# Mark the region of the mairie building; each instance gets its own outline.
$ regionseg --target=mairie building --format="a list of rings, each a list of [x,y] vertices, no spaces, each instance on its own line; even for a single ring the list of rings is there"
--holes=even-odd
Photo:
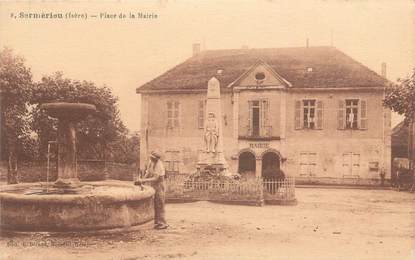
[[[213,77],[219,80],[222,111],[223,151],[231,172],[239,173],[244,177],[264,177],[266,171],[280,169],[288,176],[295,176],[296,180],[311,183],[333,183],[378,184],[383,172],[386,179],[390,179],[391,157],[391,111],[383,107],[382,103],[389,81],[333,47],[303,47],[299,48],[240,49],[199,51],[196,47],[192,57],[149,82],[137,88],[137,93],[141,94],[141,122],[140,167],[143,168],[149,153],[155,149],[162,153],[167,173],[195,173],[199,154],[204,147],[204,125],[206,117],[207,82]]]

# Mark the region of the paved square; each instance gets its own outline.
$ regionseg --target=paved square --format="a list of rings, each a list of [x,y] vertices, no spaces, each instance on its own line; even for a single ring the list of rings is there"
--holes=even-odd
[[[150,223],[136,231],[96,236],[92,235],[54,235],[40,234],[2,237],[0,241],[1,259],[13,256],[18,259],[31,254],[36,259],[84,258],[90,259],[223,259],[414,259],[415,239],[415,194],[384,190],[297,188],[298,206],[266,206],[262,207],[227,205],[205,202],[201,202],[167,205],[167,219],[172,228],[154,232]]]

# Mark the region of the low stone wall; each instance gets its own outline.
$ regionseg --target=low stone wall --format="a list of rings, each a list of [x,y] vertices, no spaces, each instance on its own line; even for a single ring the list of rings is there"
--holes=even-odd
[[[330,185],[337,186],[335,185],[348,186],[381,186],[381,179],[375,179],[353,178],[341,178],[321,177],[296,177],[296,184],[301,185]],[[386,186],[390,186],[390,179],[385,179],[383,185]]]
[[[109,179],[119,180],[126,181],[133,181],[134,179],[134,175],[137,174],[137,167],[134,163],[134,165],[123,164],[110,162],[112,163],[107,163],[108,180]]]
[[[99,181],[109,179],[128,181],[133,181],[133,176],[136,172],[136,166],[110,162],[98,161],[78,161],[77,166],[78,175],[81,181]],[[47,182],[47,162],[19,162],[18,167],[18,174],[19,182]],[[49,172],[49,181],[55,181],[57,178],[57,173],[56,162],[51,162]],[[0,181],[7,181],[7,162],[0,162]]]

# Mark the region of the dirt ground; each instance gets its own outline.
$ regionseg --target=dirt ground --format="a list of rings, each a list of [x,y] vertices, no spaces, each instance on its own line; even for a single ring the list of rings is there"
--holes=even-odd
[[[331,189],[297,188],[298,206],[265,206],[261,207],[228,205],[205,202],[199,202],[167,205],[167,219],[172,228],[161,231],[154,231],[151,224],[147,224],[132,232],[124,232],[115,234],[87,235],[72,234],[62,235],[40,233],[13,235],[3,234],[0,240],[0,259],[7,259],[176,259],[335,259],[415,259],[415,194],[385,190]]]

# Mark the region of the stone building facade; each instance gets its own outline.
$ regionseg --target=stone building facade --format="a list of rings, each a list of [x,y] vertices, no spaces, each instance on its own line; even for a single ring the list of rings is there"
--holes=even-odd
[[[391,111],[381,106],[388,81],[333,47],[309,47],[303,48],[217,50],[198,52],[186,61],[137,89],[142,98],[140,158],[146,158],[151,149],[163,152],[167,172],[191,173],[195,171],[199,152],[204,147],[203,140],[204,124],[207,112],[205,108],[207,83],[211,77],[216,77],[221,85],[222,124],[224,152],[230,171],[239,173],[246,177],[266,177],[267,172],[281,169],[286,174],[307,182],[340,183],[350,182],[363,183],[374,183],[379,180],[381,171],[386,172],[386,178],[390,178],[391,158]],[[142,165],[144,167],[145,160],[140,160]]]

